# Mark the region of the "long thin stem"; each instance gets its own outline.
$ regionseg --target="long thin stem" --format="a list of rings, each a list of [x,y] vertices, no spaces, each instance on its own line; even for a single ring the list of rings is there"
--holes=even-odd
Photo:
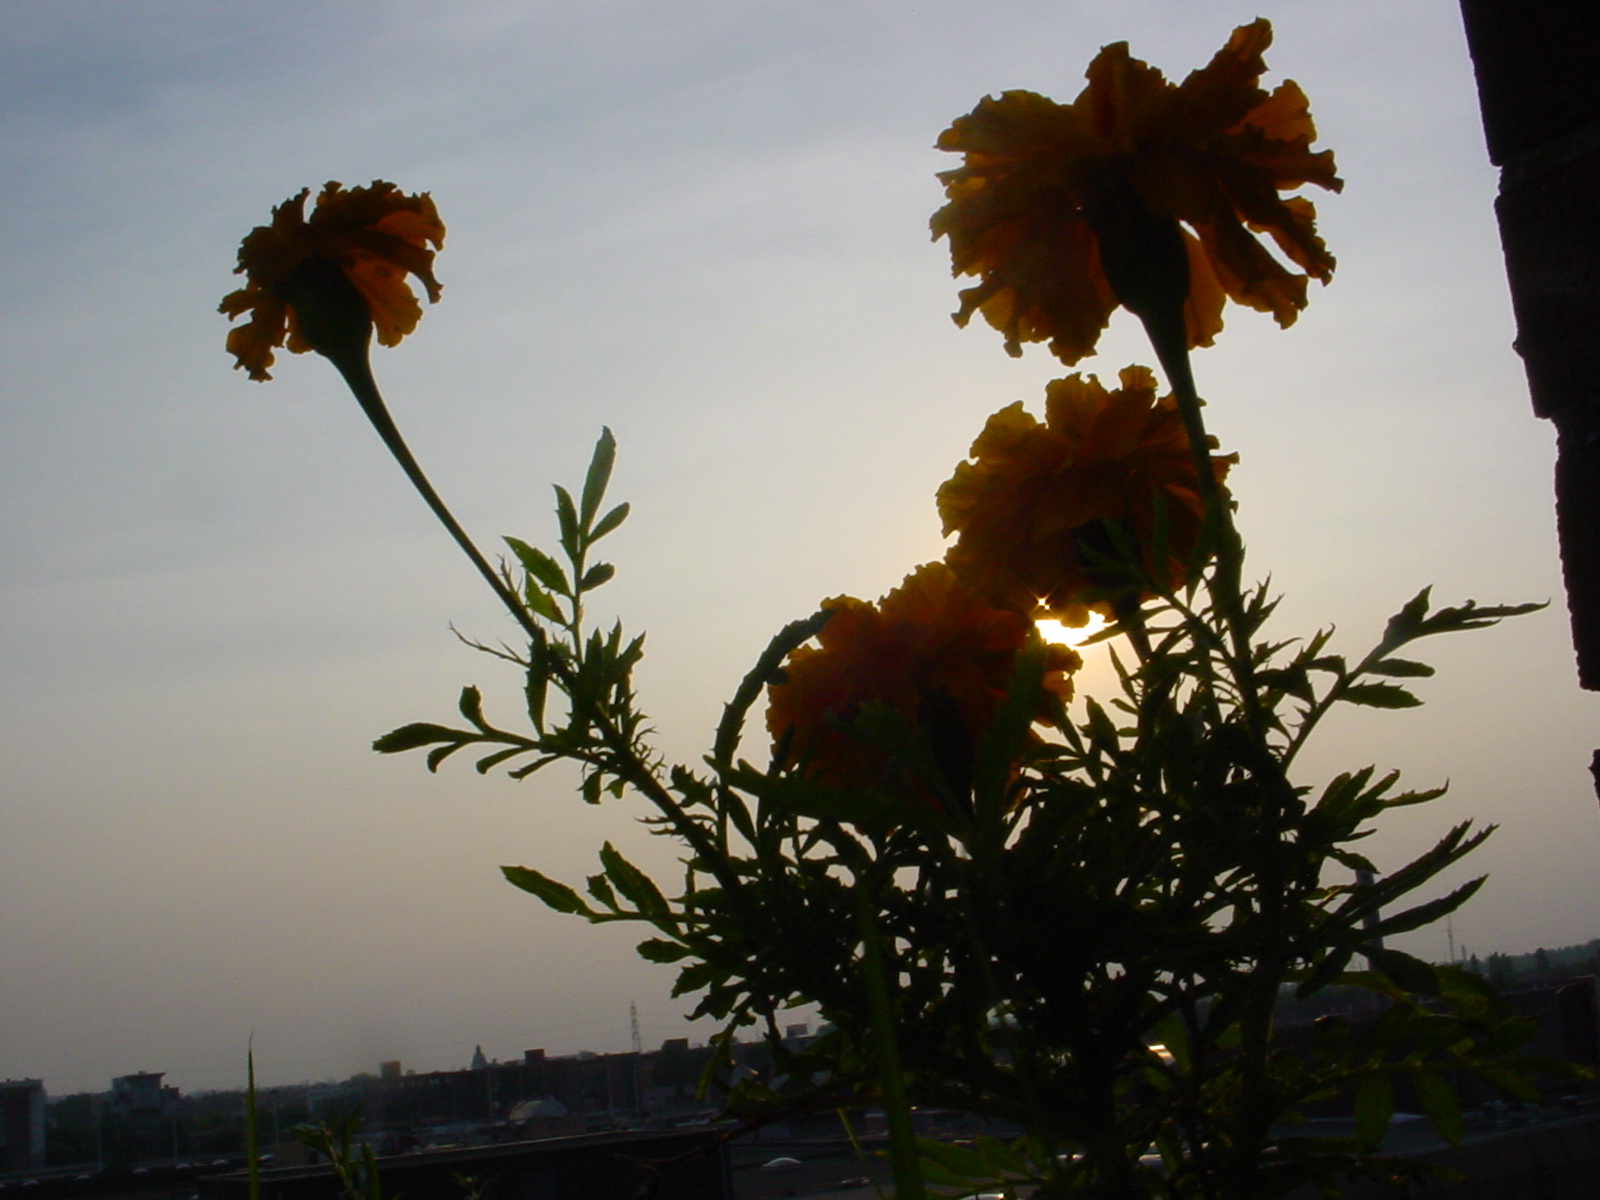
[[[389,413],[374,378],[363,346],[361,354],[328,355],[378,434],[428,506],[521,627],[534,639],[542,633],[528,610],[481,553],[429,481]],[[698,852],[729,892],[738,892],[738,882],[706,832],[687,815],[633,749],[629,739],[602,712],[589,713],[610,752],[619,760],[607,766],[648,799],[663,814],[681,836]],[[570,697],[575,682],[558,662],[555,667]]]
[[[339,356],[330,360],[338,369],[374,428],[423,499],[518,623],[534,638],[540,633],[530,614],[478,549],[435,490],[413,455],[388,411],[371,371],[368,360],[364,356]]]
[[[1284,820],[1295,798],[1281,759],[1271,752],[1268,715],[1262,708],[1250,630],[1246,621],[1242,582],[1243,547],[1212,469],[1209,443],[1191,368],[1181,307],[1173,306],[1140,314],[1178,402],[1196,468],[1198,489],[1204,505],[1202,544],[1210,544],[1216,563],[1209,580],[1213,601],[1226,629],[1230,652],[1227,656],[1245,726],[1249,768],[1260,786],[1260,856],[1256,896],[1263,931],[1257,943],[1262,948],[1255,964],[1253,993],[1246,1003],[1241,1026],[1241,1134],[1254,1149],[1267,1137],[1270,1112],[1266,1073],[1278,986],[1291,957],[1282,937],[1287,902],[1281,842]],[[1243,1149],[1234,1161],[1250,1161],[1251,1151]]]
[[[881,938],[867,885],[858,882],[858,913],[862,942],[862,963],[870,1010],[873,1047],[885,1109],[896,1200],[923,1200],[925,1193],[899,1054],[892,1006],[882,952]]]

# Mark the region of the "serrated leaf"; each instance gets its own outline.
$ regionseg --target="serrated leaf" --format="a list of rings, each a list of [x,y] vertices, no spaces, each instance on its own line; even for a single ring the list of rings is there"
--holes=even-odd
[[[1380,1073],[1365,1075],[1358,1084],[1354,1113],[1355,1119],[1354,1138],[1367,1147],[1375,1149],[1383,1142],[1393,1110],[1393,1088],[1387,1075]]]
[[[1395,648],[1416,637],[1428,612],[1431,587],[1425,587],[1403,606],[1399,612],[1388,620],[1381,644],[1385,648]]]
[[[1360,946],[1360,951],[1367,959],[1373,969],[1381,973],[1399,987],[1411,993],[1425,995],[1437,995],[1439,991],[1438,978],[1433,968],[1423,961],[1403,952],[1370,944]]]
[[[1491,626],[1508,617],[1523,615],[1547,607],[1547,602],[1512,605],[1480,606],[1475,601],[1467,600],[1464,604],[1439,610],[1421,623],[1418,636],[1427,636],[1442,633],[1481,628]]]
[[[1263,670],[1256,673],[1256,679],[1262,686],[1275,689],[1301,700],[1313,702],[1316,698],[1305,667],[1286,667]]]
[[[536,730],[542,735],[544,731],[544,717],[548,694],[549,675],[548,650],[541,630],[540,635],[531,640],[524,689],[525,706],[530,720]]]
[[[395,753],[407,751],[442,742],[459,742],[464,736],[463,732],[432,723],[412,723],[394,730],[374,740],[371,748],[380,753]]]
[[[463,688],[458,701],[458,709],[464,717],[481,731],[487,731],[487,724],[483,713],[481,692],[475,687],[470,685]]]
[[[615,460],[616,444],[613,434],[608,427],[604,427],[597,442],[586,475],[582,491],[581,519],[583,528],[589,529],[609,482]]]
[[[649,939],[638,944],[635,951],[647,961],[659,963],[671,963],[680,961],[694,953],[681,944],[660,939]]]
[[[1436,672],[1431,665],[1417,661],[1394,658],[1387,658],[1371,664],[1366,668],[1367,672],[1392,677],[1432,677]]]
[[[631,511],[629,503],[624,502],[613,508],[596,523],[590,534],[591,543],[597,541],[616,529],[627,517]]]
[[[727,975],[727,970],[717,964],[702,961],[691,964],[680,971],[674,983],[671,995],[675,997],[708,987]]]
[[[560,543],[570,556],[575,556],[578,545],[578,524],[576,508],[569,492],[560,485],[553,485],[556,496],[556,513],[558,521]]]
[[[555,560],[540,550],[517,538],[508,537],[504,539],[528,574],[544,586],[559,594],[570,596],[571,592],[565,572]]]
[[[600,859],[605,868],[607,876],[619,892],[642,912],[653,917],[666,915],[669,909],[666,899],[652,880],[622,856],[608,840],[600,850]]]
[[[1396,709],[1420,706],[1422,701],[1403,688],[1397,685],[1381,683],[1354,684],[1342,690],[1338,696],[1339,700],[1359,705],[1378,708]]]
[[[552,909],[558,912],[571,914],[590,915],[592,910],[571,887],[550,879],[534,869],[519,866],[507,865],[501,868],[503,876],[513,885],[535,896]]]
[[[985,1182],[1003,1178],[1004,1172],[977,1149],[924,1138],[917,1138],[917,1151],[925,1163],[937,1164],[955,1175],[957,1185],[966,1182]]]
[[[1454,1145],[1459,1144],[1465,1130],[1460,1105],[1453,1088],[1443,1077],[1431,1070],[1419,1069],[1412,1076],[1418,1098],[1424,1113],[1442,1138]]]
[[[537,615],[557,624],[564,623],[564,616],[553,598],[529,579],[524,590],[524,599],[527,607]]]
[[[579,591],[588,592],[602,585],[614,576],[615,571],[614,565],[607,563],[599,563],[585,572],[579,584]]]

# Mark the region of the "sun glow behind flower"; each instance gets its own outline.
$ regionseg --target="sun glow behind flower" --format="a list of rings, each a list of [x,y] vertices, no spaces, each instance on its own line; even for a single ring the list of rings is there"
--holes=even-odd
[[[1079,627],[1072,627],[1055,618],[1043,618],[1035,622],[1041,636],[1047,643],[1077,647],[1106,628],[1111,623],[1098,613],[1090,612],[1086,623]]]

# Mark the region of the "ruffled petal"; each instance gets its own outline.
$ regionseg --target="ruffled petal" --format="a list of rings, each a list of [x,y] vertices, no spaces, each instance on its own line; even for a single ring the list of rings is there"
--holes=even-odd
[[[281,300],[281,289],[298,266],[315,254],[337,263],[364,298],[379,344],[394,346],[419,323],[422,309],[407,280],[415,274],[433,303],[440,299],[441,289],[432,269],[435,250],[442,247],[445,231],[429,194],[406,195],[394,184],[379,180],[366,187],[346,188],[334,180],[324,185],[308,219],[304,211],[309,188],[274,208],[270,225],[255,228],[242,242],[236,271],[246,275],[247,285],[225,297],[221,310],[232,318],[250,314],[250,324],[230,331],[228,346],[254,379],[266,379],[274,347],[285,347],[296,354],[316,348],[304,337],[293,309]]]
[[[965,155],[961,168],[941,174],[948,203],[931,220],[934,237],[948,237],[954,274],[978,276],[978,284],[960,291],[959,325],[980,311],[1015,356],[1025,342],[1042,341],[1069,366],[1091,353],[1118,303],[1102,265],[1097,238],[1085,214],[1095,211],[1103,226],[1119,204],[1137,203],[1161,225],[1166,218],[1184,226],[1190,281],[1183,314],[1189,346],[1209,346],[1221,328],[1224,298],[1265,311],[1287,326],[1306,302],[1306,279],[1330,280],[1335,261],[1315,232],[1315,210],[1307,200],[1283,195],[1307,184],[1340,190],[1331,152],[1310,150],[1316,132],[1304,93],[1291,81],[1269,93],[1259,86],[1273,32],[1266,20],[1238,27],[1211,62],[1175,86],[1119,43],[1104,47],[1088,67],[1088,85],[1070,106],[1020,90],[985,99],[941,135],[938,147]],[[1266,248],[1268,242],[1302,273],[1294,272]]]

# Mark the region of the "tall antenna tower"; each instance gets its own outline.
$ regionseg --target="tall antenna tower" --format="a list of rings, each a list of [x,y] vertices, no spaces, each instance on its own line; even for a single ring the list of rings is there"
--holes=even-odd
[[[630,1001],[629,1013],[631,1030],[633,1107],[637,1115],[644,1117],[648,1116],[642,1086],[642,1043],[636,1002]]]

